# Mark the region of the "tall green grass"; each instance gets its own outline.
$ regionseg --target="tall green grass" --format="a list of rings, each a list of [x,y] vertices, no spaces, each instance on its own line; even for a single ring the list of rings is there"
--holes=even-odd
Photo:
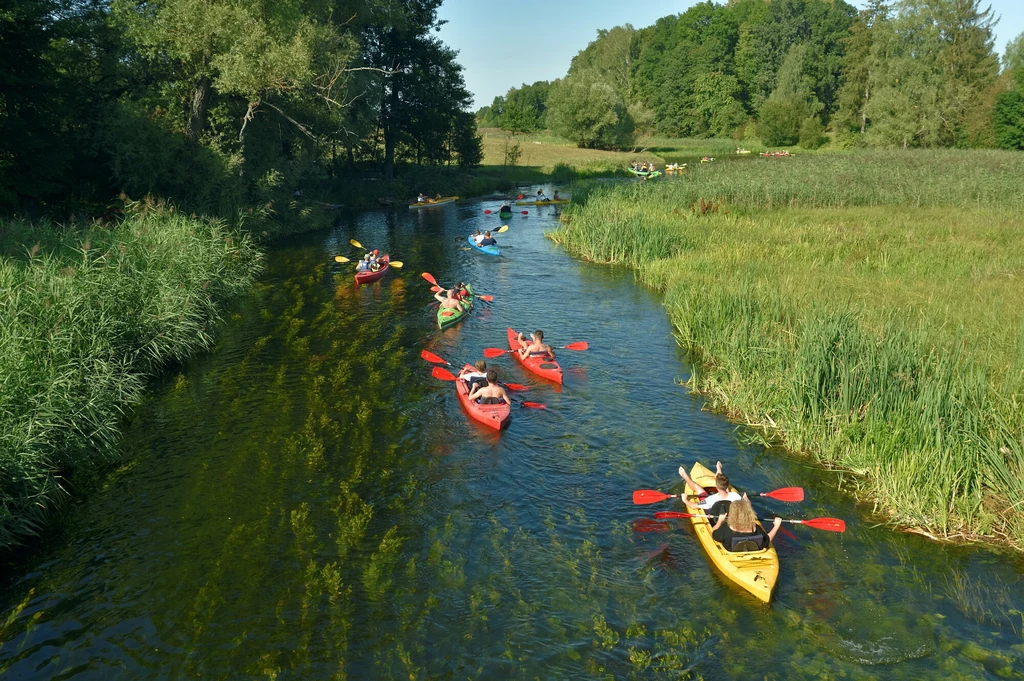
[[[1024,194],[1018,187],[1024,172],[1024,155],[996,152],[919,152],[888,155],[873,153],[707,165],[674,182],[579,187],[561,229],[550,236],[576,254],[596,261],[628,263],[642,280],[662,290],[680,342],[697,360],[692,384],[721,409],[760,428],[767,441],[810,453],[825,464],[856,471],[859,492],[897,523],[937,535],[997,536],[1024,547],[1024,271]]]
[[[125,410],[139,400],[147,377],[167,362],[180,361],[212,344],[211,325],[218,319],[217,304],[246,289],[261,266],[261,254],[248,237],[217,222],[190,218],[165,207],[134,205],[120,225],[82,228],[12,221],[0,223],[0,546],[9,546],[42,529],[69,494],[68,476],[116,459],[120,421]]]

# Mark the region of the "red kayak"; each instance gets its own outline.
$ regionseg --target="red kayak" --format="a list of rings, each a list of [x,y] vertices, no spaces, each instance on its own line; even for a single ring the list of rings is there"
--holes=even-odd
[[[511,421],[511,406],[503,402],[499,404],[482,404],[469,400],[469,390],[468,383],[460,377],[456,382],[456,388],[460,403],[473,419],[499,431],[509,426]],[[475,372],[475,367],[467,363],[464,368]]]
[[[512,328],[508,328],[508,338],[510,350],[514,350],[513,355],[522,365],[530,371],[542,377],[556,382],[562,385],[562,370],[559,364],[553,359],[541,356],[521,358],[518,351],[522,347],[517,340],[517,334]]]
[[[389,254],[386,254],[378,260],[383,264],[380,269],[376,271],[369,271],[357,272],[355,275],[355,282],[357,285],[369,283],[380,279],[390,270],[390,265]]]

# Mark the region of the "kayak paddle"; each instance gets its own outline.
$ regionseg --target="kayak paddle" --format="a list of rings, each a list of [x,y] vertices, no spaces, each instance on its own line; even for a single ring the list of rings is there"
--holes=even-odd
[[[748,496],[763,496],[786,502],[799,502],[804,500],[804,490],[799,487],[787,487],[764,493],[748,493]],[[650,504],[673,498],[679,498],[688,493],[676,494],[666,494],[653,490],[638,490],[633,492],[633,504]]]
[[[435,366],[432,370],[432,376],[441,380],[453,382],[459,379],[450,372],[443,368]],[[536,402],[522,401],[517,399],[512,401],[520,405],[521,407],[537,409],[545,409],[547,408],[546,404]]]
[[[822,517],[803,520],[795,519],[783,519],[783,522],[806,525],[815,529],[841,533],[845,532],[846,524],[844,520],[836,518]]]
[[[350,262],[349,258],[338,255],[334,257],[335,262],[341,263],[345,263]]]
[[[517,351],[515,350],[505,350],[498,348],[485,348],[484,352],[484,356],[488,358],[493,358],[498,357],[504,354],[510,354]],[[563,346],[559,349],[566,349],[576,351],[583,351],[588,350],[589,346],[587,341],[580,341]]]
[[[437,364],[445,364],[449,366],[456,366],[437,355],[424,349],[421,353],[421,358],[429,362]],[[505,386],[514,391],[524,391],[529,390],[529,387],[521,384],[513,383],[504,383]],[[442,375],[434,374],[436,378],[440,378],[443,380],[450,380]],[[451,374],[445,370],[440,369],[450,376]],[[458,377],[453,376],[452,380]]]
[[[805,525],[817,529],[841,533],[845,531],[846,527],[845,521],[837,518],[822,517],[803,520],[795,519],[783,519],[783,522]],[[688,518],[698,517],[703,514],[698,514],[668,511],[654,513],[655,519],[665,519]]]
[[[355,247],[358,248],[362,249],[363,247],[359,242],[353,239],[349,243]]]
[[[483,213],[488,215],[492,213],[493,212],[489,209],[487,209],[483,211]]]

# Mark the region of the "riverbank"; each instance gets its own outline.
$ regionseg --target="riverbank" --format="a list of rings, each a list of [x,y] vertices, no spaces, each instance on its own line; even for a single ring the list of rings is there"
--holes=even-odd
[[[766,441],[809,453],[822,464],[855,472],[855,491],[893,523],[937,537],[999,540],[1024,548],[1024,339],[1019,301],[1024,298],[1024,199],[1019,190],[1024,156],[1002,152],[921,151],[902,153],[855,153],[704,166],[677,181],[578,188],[560,229],[549,235],[580,258],[631,265],[641,280],[662,291],[680,344],[692,353],[697,365],[690,386],[708,396],[712,406],[760,428]]]
[[[163,206],[129,204],[124,221],[114,225],[69,226],[13,221],[0,222],[0,468],[0,547],[10,547],[41,531],[72,494],[70,480],[117,460],[119,433],[124,412],[140,400],[148,378],[168,363],[179,362],[212,345],[219,304],[248,289],[261,266],[262,256],[250,237],[217,221],[192,218]]]

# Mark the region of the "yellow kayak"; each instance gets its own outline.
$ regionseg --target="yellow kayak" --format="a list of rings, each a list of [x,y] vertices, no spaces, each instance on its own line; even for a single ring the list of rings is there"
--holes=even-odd
[[[778,577],[779,569],[779,559],[774,545],[769,545],[768,549],[748,552],[730,552],[712,538],[711,531],[715,521],[710,522],[703,510],[696,510],[692,519],[694,531],[711,560],[724,575],[765,603],[769,602]],[[695,463],[690,474],[695,482],[713,492],[715,488],[715,473],[699,463]],[[696,495],[691,495],[690,499],[696,502]]]
[[[440,199],[429,199],[423,202],[414,202],[409,204],[409,209],[416,209],[436,206],[455,202],[460,197],[456,196],[450,196],[448,197],[444,197]]]
[[[551,200],[517,201],[515,205],[520,206],[538,206],[551,205],[566,204],[570,202],[569,199],[560,199],[556,200]]]

